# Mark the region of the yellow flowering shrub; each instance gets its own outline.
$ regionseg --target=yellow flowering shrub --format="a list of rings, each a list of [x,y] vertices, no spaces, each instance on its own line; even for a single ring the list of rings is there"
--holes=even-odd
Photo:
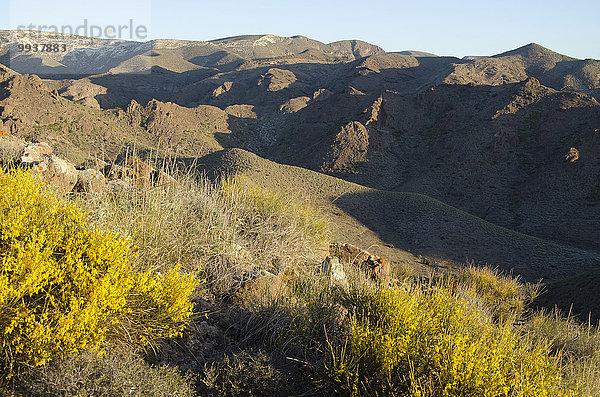
[[[173,335],[179,331],[180,322],[188,318],[191,311],[189,296],[197,284],[195,278],[172,271],[163,276],[134,272],[128,262],[134,254],[130,242],[111,233],[95,230],[86,223],[83,213],[73,204],[66,203],[27,171],[12,170],[0,175],[0,334],[1,344],[0,371],[9,376],[23,367],[42,364],[51,359],[88,348],[96,351],[111,337],[127,334],[133,343],[147,343],[154,338]]]
[[[346,299],[352,312],[347,343],[339,349],[332,349],[332,361],[327,368],[329,378],[338,393],[352,395],[468,396],[568,396],[573,394],[562,383],[559,359],[549,356],[549,344],[545,342],[534,342],[507,325],[497,325],[475,305],[446,288],[428,288],[417,286],[411,289],[394,289],[374,291],[352,291]]]

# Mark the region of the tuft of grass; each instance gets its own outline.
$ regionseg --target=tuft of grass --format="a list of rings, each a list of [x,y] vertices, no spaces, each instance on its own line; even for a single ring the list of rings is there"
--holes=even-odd
[[[274,366],[271,359],[262,351],[242,351],[227,355],[220,361],[205,365],[198,377],[198,394],[202,396],[221,396],[225,397],[232,396],[276,396],[289,395],[290,390],[294,388],[294,380],[289,373],[283,372]]]
[[[513,277],[502,273],[496,269],[486,266],[477,267],[472,264],[468,265],[458,270],[456,277],[459,284],[460,289],[469,291],[481,300],[483,305],[490,311],[494,320],[503,323],[514,323],[521,320],[528,310],[528,307],[540,293],[540,284],[521,283],[517,277]]]
[[[594,397],[600,396],[600,326],[594,326],[590,323],[584,324],[577,321],[574,317],[562,315],[558,310],[551,312],[542,311],[535,313],[527,324],[527,328],[536,338],[550,340],[554,351],[561,352],[564,363],[565,379],[575,388],[577,396]]]
[[[152,366],[146,363],[140,356],[130,349],[113,349],[100,356],[93,352],[85,351],[78,355],[72,355],[37,368],[20,379],[20,387],[16,392],[26,395],[61,396],[136,396],[191,397],[195,395],[193,386],[194,378],[190,375],[183,375],[175,368],[163,366]]]
[[[12,135],[8,134],[0,129],[0,165],[4,167],[14,165],[19,158],[22,151],[25,146],[25,142],[18,138]]]

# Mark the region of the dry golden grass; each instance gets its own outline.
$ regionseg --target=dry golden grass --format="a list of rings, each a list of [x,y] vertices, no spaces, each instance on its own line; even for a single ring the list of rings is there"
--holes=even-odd
[[[570,316],[563,315],[556,311],[548,312],[541,311],[535,314],[528,322],[526,327],[537,337],[550,340],[554,350],[562,352],[564,359],[565,378],[574,386],[578,396],[595,397],[600,396],[600,327],[582,323]]]
[[[180,263],[189,271],[201,267],[209,289],[216,293],[230,292],[240,287],[249,274],[261,270],[279,271],[317,262],[327,244],[327,224],[316,210],[305,203],[251,185],[248,181],[230,178],[214,183],[203,177],[195,178],[190,174],[179,177],[180,185],[171,189],[156,188],[143,191],[134,190],[103,194],[92,198],[87,197],[81,202],[87,209],[92,222],[110,230],[114,230],[131,237],[139,250],[137,265],[143,269],[164,272]]]

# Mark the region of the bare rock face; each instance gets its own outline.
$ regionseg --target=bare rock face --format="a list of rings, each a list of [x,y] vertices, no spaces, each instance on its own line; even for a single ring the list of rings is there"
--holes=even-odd
[[[225,82],[218,87],[212,92],[211,96],[212,98],[216,98],[230,91],[233,86],[233,82]]]
[[[269,92],[273,92],[280,91],[288,87],[292,84],[297,81],[296,75],[292,72],[288,70],[284,70],[275,68],[270,68],[265,74],[260,77],[258,84],[260,86],[265,86]]]
[[[371,279],[386,285],[390,283],[390,275],[391,271],[389,262],[384,259],[352,245],[343,243],[335,242],[330,245],[330,254],[338,258],[343,263],[358,265]]]
[[[79,192],[83,193],[94,194],[101,193],[106,187],[106,181],[104,175],[99,171],[95,169],[87,169],[78,172],[78,179],[73,189],[74,192]]]
[[[78,180],[78,172],[71,163],[54,155],[46,156],[41,164],[47,165],[47,169],[41,171],[44,180],[53,185],[59,190],[65,193],[72,191]]]
[[[258,117],[254,110],[254,105],[243,104],[239,105],[231,105],[225,108],[225,112],[229,115],[239,118],[255,119],[259,118]]]
[[[357,121],[352,121],[341,128],[330,147],[323,163],[322,169],[325,171],[343,171],[357,163],[366,161],[370,138],[367,128],[361,123]]]
[[[280,106],[280,111],[287,114],[294,113],[306,107],[311,100],[309,97],[304,96],[290,99]]]

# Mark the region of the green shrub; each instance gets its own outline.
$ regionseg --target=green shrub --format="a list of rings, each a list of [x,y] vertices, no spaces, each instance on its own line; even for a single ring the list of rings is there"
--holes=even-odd
[[[535,342],[506,325],[497,325],[477,306],[443,286],[415,286],[409,289],[396,289],[373,291],[351,291],[345,299],[351,314],[347,343],[332,349],[332,359],[327,368],[328,380],[337,393],[351,395],[400,395],[404,393],[414,396],[552,396],[573,395],[564,387],[560,374],[559,360],[548,355],[548,343],[541,341]]]
[[[171,336],[179,332],[181,322],[189,317],[191,309],[190,295],[197,285],[196,277],[181,275],[174,269],[159,277],[149,272],[135,272],[129,263],[134,254],[129,241],[114,234],[91,228],[76,205],[67,203],[44,186],[39,179],[21,169],[0,174],[0,337],[2,342],[0,363],[1,371],[9,376],[24,367],[44,364],[48,360],[85,349],[100,350],[104,341],[145,344],[156,338]]]

